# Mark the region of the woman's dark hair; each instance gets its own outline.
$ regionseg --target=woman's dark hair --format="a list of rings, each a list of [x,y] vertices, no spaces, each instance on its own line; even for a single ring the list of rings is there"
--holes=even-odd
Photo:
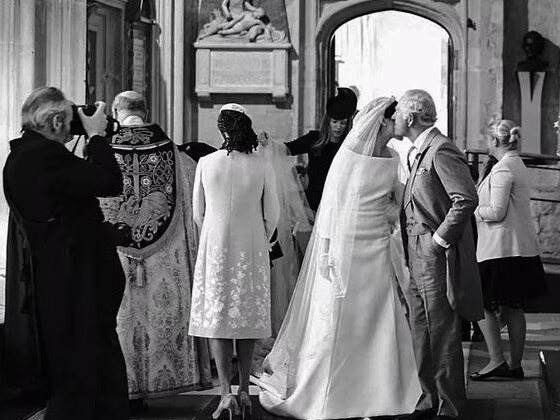
[[[252,121],[248,116],[240,112],[229,110],[223,110],[218,117],[218,128],[224,136],[225,140],[221,148],[226,149],[229,155],[231,151],[237,151],[245,153],[251,153],[256,150],[258,145],[257,136],[252,127]]]
[[[392,119],[397,107],[398,101],[394,101],[385,109],[384,114],[384,118],[388,119]]]

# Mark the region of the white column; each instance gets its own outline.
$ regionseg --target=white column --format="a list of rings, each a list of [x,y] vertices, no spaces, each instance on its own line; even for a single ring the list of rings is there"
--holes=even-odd
[[[0,98],[0,168],[3,168],[9,149],[8,140],[18,137],[21,126],[21,107],[25,99],[34,88],[35,62],[34,58],[35,20],[35,0],[13,0],[0,2],[0,90],[2,94]],[[6,250],[7,222],[8,208],[3,194],[0,194],[0,267],[2,271],[5,266]],[[3,176],[0,172],[0,182]]]
[[[156,16],[157,22],[154,28],[155,32],[155,39],[153,55],[154,65],[153,89],[154,106],[154,121],[160,125],[176,143],[183,143],[184,129],[183,123],[185,107],[184,98],[185,86],[184,73],[184,64],[185,6],[183,0],[156,0]]]
[[[316,50],[317,46],[316,39],[316,33],[317,23],[319,19],[319,12],[320,4],[319,0],[313,0],[311,1],[306,1],[304,15],[300,15],[300,19],[305,19],[304,32],[299,34],[304,37],[303,50],[303,63],[304,73],[303,77],[304,83],[302,95],[303,97],[303,109],[302,115],[303,125],[303,131],[305,132],[311,129],[315,130],[320,121],[316,121],[317,113],[316,95],[317,65]]]
[[[184,138],[183,121],[185,117],[184,88],[185,81],[184,74],[184,52],[185,46],[184,42],[185,36],[185,6],[183,1],[175,1],[174,17],[173,48],[174,53],[173,62],[174,71],[173,78],[174,91],[173,102],[173,116],[172,127],[170,131],[173,139],[178,143],[182,143]]]
[[[41,0],[44,15],[45,33],[46,79],[46,84],[60,88],[68,98],[78,103],[83,103],[85,99],[86,59],[86,46],[87,24],[86,0]]]

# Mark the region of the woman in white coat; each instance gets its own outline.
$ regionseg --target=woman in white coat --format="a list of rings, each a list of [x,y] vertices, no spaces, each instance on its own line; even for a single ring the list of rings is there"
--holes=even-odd
[[[517,151],[520,138],[520,128],[511,120],[500,120],[491,124],[489,129],[488,144],[489,154],[498,160],[487,177],[480,181],[478,189],[479,197],[479,205],[475,212],[478,233],[477,256],[482,282],[485,314],[485,318],[479,322],[489,351],[490,361],[483,369],[470,375],[473,380],[485,380],[501,377],[521,379],[524,375],[521,363],[525,341],[526,325],[523,309],[523,302],[525,298],[538,296],[546,293],[543,268],[539,255],[538,243],[532,220],[530,208],[530,196],[529,173]],[[507,325],[511,348],[511,360],[509,366],[504,357],[500,336],[500,324],[497,312]]]
[[[225,409],[231,414],[244,414],[251,411],[251,402],[248,395],[250,370],[255,340],[271,337],[270,304],[270,279],[269,242],[279,219],[279,208],[274,175],[264,156],[252,152],[257,149],[257,137],[252,128],[252,123],[244,108],[236,104],[226,104],[219,112],[218,127],[225,141],[221,149],[200,159],[197,166],[193,194],[194,219],[201,230],[200,241],[194,276],[189,335],[209,338],[212,352],[215,359],[221,386],[222,399],[213,416],[216,420]],[[231,394],[230,376],[233,351],[233,340],[235,340],[239,367],[240,384],[237,398]]]

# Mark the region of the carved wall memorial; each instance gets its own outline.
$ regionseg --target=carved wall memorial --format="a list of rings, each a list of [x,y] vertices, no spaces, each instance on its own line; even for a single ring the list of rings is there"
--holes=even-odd
[[[196,93],[200,101],[209,101],[212,94],[220,93],[225,94],[253,93],[262,94],[271,94],[274,102],[285,101],[289,92],[288,73],[289,52],[291,47],[289,40],[286,13],[284,1],[272,0],[253,1],[231,0],[223,5],[221,0],[201,0],[199,12],[199,25],[201,29],[194,45],[196,52]]]

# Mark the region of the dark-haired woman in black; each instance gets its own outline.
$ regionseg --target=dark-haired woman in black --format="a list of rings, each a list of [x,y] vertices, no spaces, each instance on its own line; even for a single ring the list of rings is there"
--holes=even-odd
[[[212,417],[218,418],[225,409],[231,414],[248,414],[251,410],[251,402],[249,398],[249,378],[255,340],[271,337],[270,303],[270,281],[269,242],[279,219],[279,208],[274,174],[263,155],[254,152],[258,144],[251,121],[244,108],[236,104],[228,104],[221,108],[218,120],[218,127],[224,139],[222,149],[201,158],[197,166],[193,194],[193,216],[201,232],[193,285],[189,335],[209,338],[211,349],[215,359],[221,386],[222,399]],[[238,359],[240,383],[237,397],[231,393],[230,377],[234,339]]]
[[[309,182],[306,193],[310,208],[317,211],[321,198],[325,181],[331,164],[343,141],[350,130],[357,103],[357,98],[353,91],[347,88],[338,88],[338,95],[328,100],[326,111],[319,131],[309,131],[306,135],[285,144],[290,155],[308,154],[309,162],[307,171]]]

